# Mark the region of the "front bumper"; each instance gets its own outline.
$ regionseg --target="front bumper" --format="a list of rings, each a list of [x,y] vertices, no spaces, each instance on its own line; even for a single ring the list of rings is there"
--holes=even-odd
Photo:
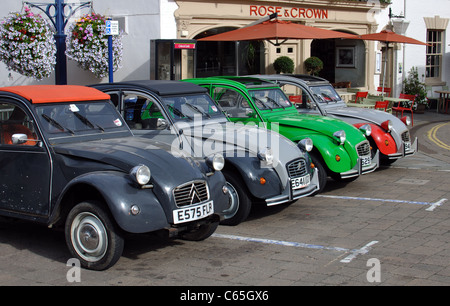
[[[371,160],[371,164],[366,166],[362,166],[362,159],[358,157],[358,160],[355,166],[350,170],[346,172],[340,173],[341,178],[344,179],[360,176],[360,175],[370,173],[374,171],[378,168],[380,164],[379,157],[379,151],[378,149],[375,155]]]
[[[402,158],[406,156],[410,156],[415,154],[418,150],[418,138],[416,137],[412,145],[411,144],[410,142],[406,142],[402,141],[402,146],[401,151],[393,154],[386,155],[389,160],[394,160]]]
[[[315,168],[309,185],[303,188],[295,190],[292,189],[291,181],[290,177],[288,186],[284,190],[282,194],[271,198],[265,199],[266,205],[269,206],[273,206],[293,201],[310,195],[314,193],[320,189],[318,177],[318,172]]]

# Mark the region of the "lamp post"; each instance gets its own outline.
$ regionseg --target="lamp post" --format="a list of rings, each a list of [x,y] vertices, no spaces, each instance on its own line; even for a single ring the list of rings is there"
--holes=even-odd
[[[65,3],[64,0],[55,0],[55,3],[36,3],[24,2],[28,5],[39,9],[46,14],[52,23],[55,29],[56,53],[55,80],[56,85],[67,85],[67,64],[65,52],[66,50],[66,43],[65,41],[66,37],[64,30],[69,19],[79,10],[83,8],[92,7],[92,1],[72,3]]]

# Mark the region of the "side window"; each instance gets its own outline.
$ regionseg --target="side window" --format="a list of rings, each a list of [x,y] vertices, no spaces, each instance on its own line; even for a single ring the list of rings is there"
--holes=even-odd
[[[35,146],[37,143],[36,139],[37,139],[33,122],[24,110],[20,107],[14,104],[4,102],[0,102],[0,144],[5,145],[20,145]],[[19,143],[13,144],[13,135],[17,134],[25,134],[26,138]]]
[[[164,119],[163,113],[159,106],[151,97],[132,93],[125,93],[123,97],[123,116],[127,123],[131,129],[140,130],[153,130],[158,129],[158,119]]]
[[[305,91],[304,91],[299,87],[293,85],[285,84],[281,86],[281,88],[288,97],[291,102],[299,109],[314,109],[314,103],[311,98],[309,94]]]
[[[248,117],[248,111],[252,109],[245,97],[238,92],[232,89],[220,87],[215,87],[213,93],[214,99],[218,105],[222,107],[222,108],[229,116],[234,118],[239,117],[244,118]]]

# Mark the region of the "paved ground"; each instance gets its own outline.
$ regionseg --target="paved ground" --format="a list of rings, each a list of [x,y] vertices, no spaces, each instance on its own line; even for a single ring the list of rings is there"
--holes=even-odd
[[[404,159],[346,185],[330,183],[325,192],[318,196],[302,199],[290,205],[255,209],[247,222],[235,227],[220,226],[215,235],[202,242],[170,241],[154,235],[133,237],[127,242],[123,257],[111,269],[101,272],[82,270],[76,275],[66,263],[70,256],[65,245],[63,233],[20,221],[0,220],[0,285],[155,285],[198,286],[214,285],[227,286],[254,285],[258,286],[345,285],[380,286],[387,285],[450,285],[450,200],[450,161],[450,127],[450,116],[429,112],[423,115],[415,114],[412,133],[420,138],[419,154]],[[202,287],[180,287],[176,294],[181,296],[183,289],[200,292]],[[81,282],[68,283],[68,277],[74,279]]]

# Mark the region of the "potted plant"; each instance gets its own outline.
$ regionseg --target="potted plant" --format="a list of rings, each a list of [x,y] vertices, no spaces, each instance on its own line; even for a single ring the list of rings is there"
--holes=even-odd
[[[67,47],[66,52],[67,57],[78,62],[78,65],[82,68],[90,71],[98,78],[102,78],[107,76],[109,67],[108,62],[108,37],[105,33],[107,17],[99,14],[92,13],[86,15],[79,19],[69,27],[66,43]],[[121,67],[123,43],[122,42],[122,35],[117,35],[112,38],[113,44],[113,70],[115,71]]]
[[[273,65],[275,70],[277,74],[284,73],[293,73],[294,69],[294,61],[290,58],[287,56],[281,56],[274,61]]]
[[[416,113],[423,113],[426,107],[428,106],[427,93],[425,85],[421,82],[419,80],[417,67],[412,67],[408,73],[408,77],[403,81],[403,93],[410,94],[415,96],[414,105],[414,109]]]
[[[38,80],[49,77],[53,70],[56,63],[56,46],[53,32],[50,27],[47,21],[39,15],[35,15],[27,6],[24,13],[11,13],[0,22],[0,60],[4,62],[9,70],[17,72],[25,76],[34,78]]]
[[[313,57],[306,58],[305,63],[304,61],[306,71],[311,75],[318,76],[319,72],[323,69],[323,64],[322,60],[317,57]]]

